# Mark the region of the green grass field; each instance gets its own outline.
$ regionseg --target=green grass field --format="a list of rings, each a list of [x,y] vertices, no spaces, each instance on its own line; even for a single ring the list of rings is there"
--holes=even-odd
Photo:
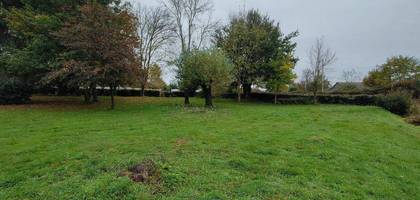
[[[249,103],[241,104],[226,100],[216,100],[216,110],[207,110],[200,107],[203,103],[201,99],[193,99],[194,107],[186,109],[182,107],[182,99],[136,98],[118,98],[116,111],[108,111],[108,101],[104,100],[98,105],[83,105],[80,98],[37,97],[32,106],[0,106],[0,199],[420,199],[420,128],[404,122],[402,118],[375,107],[368,107],[333,105],[309,105],[287,106]],[[147,184],[134,182],[120,173],[149,158],[158,164],[161,178],[158,184]]]

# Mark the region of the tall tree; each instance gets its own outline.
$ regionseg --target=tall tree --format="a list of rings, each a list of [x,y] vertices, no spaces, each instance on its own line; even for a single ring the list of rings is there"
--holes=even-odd
[[[31,89],[40,87],[44,87],[45,82],[41,81],[48,73],[57,69],[60,62],[59,55],[65,51],[56,38],[52,34],[60,29],[66,21],[78,15],[80,6],[86,4],[87,0],[74,1],[64,0],[1,0],[0,15],[0,70],[6,73],[7,78],[17,79],[21,82],[25,83],[26,87]],[[118,0],[97,0],[103,5],[107,5],[111,3],[116,6],[118,5]]]
[[[228,59],[222,51],[215,49],[211,49],[209,50],[194,50],[188,54],[184,54],[182,69],[178,75],[184,84],[192,84],[199,85],[202,89],[205,100],[205,106],[209,107],[213,107],[213,103],[212,98],[214,94],[214,90],[217,88],[222,88],[226,86],[230,83],[230,74],[232,67]]]
[[[166,46],[172,42],[173,36],[173,32],[174,27],[172,18],[168,10],[161,7],[145,7],[139,4],[136,11],[137,23],[138,31],[140,40],[140,44],[138,49],[139,55],[141,61],[140,70],[140,84],[143,97],[144,95],[144,91],[148,84],[152,68],[153,67],[160,66],[155,64],[162,60],[163,54]]]
[[[175,26],[173,30],[174,35],[178,38],[178,43],[180,46],[182,57],[190,52],[194,49],[199,49],[206,45],[213,29],[215,29],[217,23],[212,21],[213,4],[211,0],[162,0],[163,5],[169,12],[174,22]],[[183,87],[185,99],[184,101],[185,105],[190,105],[189,97],[195,89],[192,85],[188,85],[192,87],[185,87],[188,86],[182,83]],[[176,66],[178,66],[177,71],[180,71],[182,67],[182,61],[178,60]]]
[[[298,32],[294,32],[288,35],[284,35],[281,31],[279,25],[277,24],[267,16],[263,16],[258,10],[251,10],[245,13],[241,13],[231,18],[230,23],[221,29],[217,30],[215,37],[215,44],[224,50],[235,65],[234,74],[238,88],[238,100],[240,101],[241,86],[246,99],[250,95],[252,85],[257,83],[260,79],[266,79],[273,71],[271,62],[279,58],[284,58],[284,55],[292,55],[296,46],[291,40],[298,35]],[[293,57],[292,61],[297,63],[297,58]]]
[[[370,72],[368,76],[364,79],[364,83],[369,86],[374,87],[392,87],[392,85],[402,81],[408,81],[412,80],[416,81],[420,80],[420,61],[413,57],[403,56],[399,55],[401,56],[397,56],[389,58],[385,64],[379,66],[375,69]]]
[[[51,75],[51,79],[64,77],[79,86],[94,88],[98,85],[109,86],[111,95],[111,109],[115,108],[114,98],[117,87],[125,84],[131,81],[137,73],[139,62],[135,50],[138,45],[137,29],[135,23],[135,17],[129,13],[126,9],[115,10],[97,3],[89,3],[81,7],[81,15],[68,23],[59,31],[55,35],[67,50],[63,55],[64,59],[63,67]]]
[[[317,96],[319,92],[319,88],[321,88],[322,93],[323,92],[325,87],[326,73],[327,67],[334,63],[336,60],[336,56],[334,52],[326,45],[324,39],[320,38],[316,40],[316,44],[312,47],[309,53],[309,58],[311,67],[312,75],[312,85],[311,87],[313,94],[315,104],[317,101]]]

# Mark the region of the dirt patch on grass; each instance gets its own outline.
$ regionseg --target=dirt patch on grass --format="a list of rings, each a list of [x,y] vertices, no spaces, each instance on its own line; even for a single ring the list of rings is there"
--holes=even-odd
[[[182,173],[176,170],[176,167],[167,162],[163,160],[159,161],[155,159],[146,159],[138,164],[134,165],[123,171],[118,175],[121,177],[127,177],[135,183],[142,184],[149,187],[152,193],[155,194],[166,195],[178,189],[177,188],[183,181],[186,176]]]
[[[138,164],[131,167],[126,171],[120,173],[120,176],[125,176],[129,178],[133,181],[139,183],[143,183],[153,185],[159,185],[162,179],[162,175],[158,165],[153,161],[151,160],[146,160]]]
[[[179,148],[184,146],[188,144],[188,141],[185,139],[177,139],[175,143],[175,147]]]

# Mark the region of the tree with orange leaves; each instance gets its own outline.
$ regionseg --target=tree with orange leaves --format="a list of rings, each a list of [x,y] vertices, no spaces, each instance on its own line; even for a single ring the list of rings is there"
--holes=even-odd
[[[59,31],[54,34],[66,49],[66,53],[63,54],[63,63],[62,68],[52,73],[50,77],[54,79],[58,78],[62,80],[66,80],[69,84],[85,88],[85,96],[88,101],[93,102],[97,100],[95,90],[97,85],[106,86],[110,87],[111,103],[111,109],[115,109],[114,97],[118,87],[132,82],[138,74],[138,68],[139,62],[135,50],[139,43],[135,21],[135,17],[127,10],[123,8],[113,8],[93,2],[85,5],[80,8],[80,16],[70,21]]]

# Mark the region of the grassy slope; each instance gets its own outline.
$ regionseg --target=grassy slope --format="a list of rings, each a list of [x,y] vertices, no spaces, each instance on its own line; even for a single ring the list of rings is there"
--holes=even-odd
[[[97,107],[78,105],[79,98],[63,104],[34,106],[30,108],[0,107],[0,199],[70,199],[149,199],[318,199],[420,199],[420,128],[404,123],[401,118],[374,107],[340,106],[331,105],[311,106],[277,106],[266,104],[236,104],[232,102],[218,100],[216,111],[207,111],[199,108],[185,109],[178,106],[182,99],[119,99],[116,111],[108,111],[105,104]],[[154,187],[131,182],[128,178],[118,176],[119,172],[146,158],[154,159],[163,166],[165,185],[156,193]],[[201,100],[194,99],[195,103],[201,104]]]

